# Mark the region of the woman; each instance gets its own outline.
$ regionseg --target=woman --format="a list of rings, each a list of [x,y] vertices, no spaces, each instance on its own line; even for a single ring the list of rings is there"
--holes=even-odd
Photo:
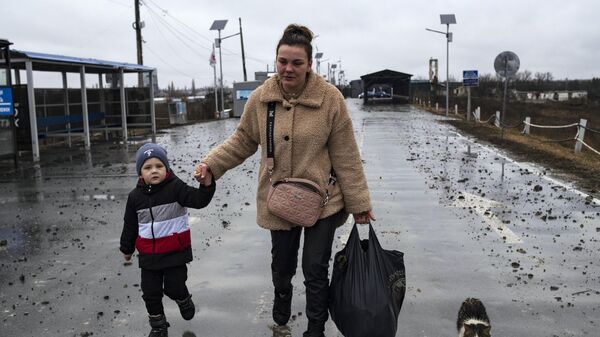
[[[276,48],[277,75],[265,81],[249,98],[236,131],[223,143],[214,149],[201,161],[194,174],[198,181],[208,184],[214,179],[218,179],[228,170],[235,167],[252,155],[261,147],[261,161],[257,194],[257,224],[271,231],[272,247],[272,279],[275,290],[273,318],[278,325],[286,325],[290,317],[292,293],[292,278],[295,274],[300,238],[303,227],[296,226],[272,214],[267,210],[266,201],[270,184],[270,177],[267,167],[266,133],[268,102],[275,102],[275,118],[273,136],[275,165],[272,174],[272,182],[287,177],[310,179],[324,188],[329,184],[332,167],[338,182],[328,187],[331,191],[329,201],[323,208],[320,218],[314,226],[305,228],[302,264],[306,290],[306,315],[308,319],[308,328],[303,337],[315,337],[324,336],[324,327],[328,317],[329,280],[328,275],[329,261],[336,227],[344,223],[348,213],[353,214],[355,222],[363,224],[374,220],[368,189],[350,117],[343,97],[337,88],[312,72],[312,32],[304,26],[288,25]]]

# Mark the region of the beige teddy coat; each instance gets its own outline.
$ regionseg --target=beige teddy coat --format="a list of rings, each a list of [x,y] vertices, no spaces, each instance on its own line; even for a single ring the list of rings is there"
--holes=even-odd
[[[332,215],[343,209],[350,214],[359,213],[371,210],[370,196],[351,120],[343,96],[336,87],[326,82],[323,78],[310,73],[304,90],[297,99],[285,100],[279,87],[277,75],[268,79],[251,94],[246,104],[238,126],[234,133],[220,145],[213,149],[201,162],[206,163],[217,181],[227,170],[234,168],[256,152],[260,144],[261,158],[257,195],[257,224],[264,228],[274,230],[288,230],[294,225],[269,213],[266,202],[270,184],[267,163],[266,137],[267,103],[273,101],[277,102],[276,107],[274,127],[274,145],[275,151],[274,162],[273,181],[288,177],[310,179],[324,188],[327,186],[332,165],[337,176],[337,182],[331,194],[329,203],[324,207],[321,218]]]

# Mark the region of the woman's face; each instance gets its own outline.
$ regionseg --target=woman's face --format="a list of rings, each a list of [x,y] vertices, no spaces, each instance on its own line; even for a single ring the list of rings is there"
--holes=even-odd
[[[304,85],[308,72],[310,72],[312,64],[312,60],[309,60],[305,49],[302,45],[289,45],[283,44],[278,48],[277,59],[277,71],[281,81],[284,90],[288,93],[298,93]]]

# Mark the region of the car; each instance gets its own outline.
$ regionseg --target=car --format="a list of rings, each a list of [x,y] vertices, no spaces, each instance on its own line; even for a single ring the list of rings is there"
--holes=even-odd
[[[367,92],[367,97],[370,98],[388,98],[392,96],[388,93],[384,91],[378,91],[376,92],[370,91]],[[362,98],[364,97],[364,93],[360,93],[358,96],[358,98]]]

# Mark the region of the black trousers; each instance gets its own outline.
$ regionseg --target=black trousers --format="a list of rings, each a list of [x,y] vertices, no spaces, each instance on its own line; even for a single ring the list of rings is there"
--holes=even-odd
[[[187,266],[185,264],[158,270],[151,270],[142,268],[141,277],[141,281],[142,297],[145,303],[149,315],[155,315],[164,314],[162,300],[163,294],[174,300],[183,300],[189,296],[189,292],[185,283],[187,279]]]
[[[305,281],[306,295],[306,315],[308,319],[310,328],[322,331],[328,318],[329,284],[328,272],[333,240],[336,228],[345,217],[345,212],[341,212],[320,220],[313,226],[307,228],[295,227],[290,230],[271,230],[272,248],[272,265],[271,263],[273,285],[277,293],[287,293],[292,286],[291,280],[297,269],[299,244],[302,231],[304,228],[304,241],[302,259],[302,269]]]

